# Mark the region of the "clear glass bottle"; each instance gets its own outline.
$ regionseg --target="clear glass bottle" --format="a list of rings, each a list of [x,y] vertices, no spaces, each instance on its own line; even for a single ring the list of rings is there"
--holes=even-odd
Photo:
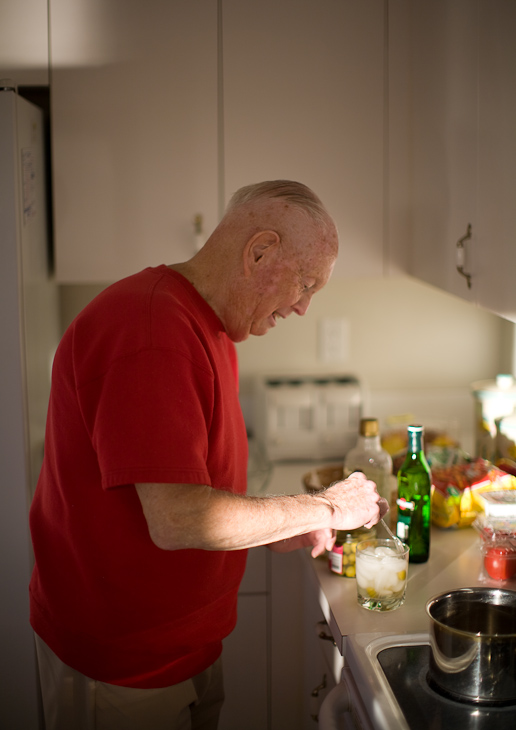
[[[397,515],[396,535],[410,547],[409,561],[413,563],[422,563],[428,561],[430,550],[431,494],[431,473],[424,452],[424,427],[420,425],[408,425],[408,447],[406,457],[398,472],[397,478],[398,484]]]
[[[355,471],[362,471],[368,478],[376,483],[378,492],[382,496],[391,504],[391,497],[393,489],[392,459],[389,453],[382,448],[381,444],[378,419],[374,418],[362,418],[360,422],[360,430],[357,445],[347,453],[344,462],[344,474],[345,478]]]

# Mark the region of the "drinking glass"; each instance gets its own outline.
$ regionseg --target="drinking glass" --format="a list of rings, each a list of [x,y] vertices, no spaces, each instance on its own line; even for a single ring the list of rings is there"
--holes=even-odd
[[[357,596],[359,605],[367,609],[379,611],[391,611],[400,607],[405,600],[408,570],[409,547],[403,543],[397,546],[395,540],[375,538],[364,540],[358,543],[356,553],[356,572]]]

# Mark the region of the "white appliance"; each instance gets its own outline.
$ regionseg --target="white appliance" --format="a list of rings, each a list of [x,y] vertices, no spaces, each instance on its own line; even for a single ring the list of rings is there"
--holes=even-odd
[[[0,84],[0,324],[0,583],[2,595],[0,602],[0,727],[12,730],[38,729],[40,719],[33,635],[29,622],[28,585],[32,567],[32,552],[28,524],[28,509],[42,460],[44,432],[50,384],[51,361],[59,337],[58,290],[48,271],[48,222],[44,136],[44,118],[41,110],[18,95],[10,82],[3,80]]]
[[[362,403],[361,387],[357,379],[351,376],[303,376],[265,376],[257,379],[255,386],[255,436],[271,461],[292,460],[336,459],[342,460],[347,451],[357,442]]]
[[[340,682],[329,692],[321,706],[319,714],[319,730],[448,730],[452,728],[474,728],[478,730],[511,730],[515,727],[516,705],[483,705],[458,701],[447,696],[434,686],[428,674],[430,645],[430,639],[428,633],[391,635],[366,634],[347,637],[345,645],[345,662]]]
[[[502,418],[512,416],[516,409],[516,385],[514,376],[507,374],[498,374],[495,380],[489,380],[477,381],[471,384],[475,407],[475,424],[476,434],[475,451],[476,455],[493,461],[503,454],[498,454],[497,442],[498,430],[497,422]]]

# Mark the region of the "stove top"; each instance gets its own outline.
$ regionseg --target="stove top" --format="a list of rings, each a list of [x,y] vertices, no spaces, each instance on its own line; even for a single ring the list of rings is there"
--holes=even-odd
[[[516,704],[500,707],[468,704],[443,696],[439,689],[434,689],[428,682],[430,647],[429,633],[405,634],[384,634],[372,633],[346,636],[343,680],[351,689],[351,693],[363,710],[362,727],[377,730],[446,730],[452,728],[472,730],[503,730],[516,728]]]
[[[432,687],[428,679],[430,648],[428,644],[391,646],[378,652],[377,659],[408,725],[410,729],[418,730],[459,727],[471,730],[481,730],[485,728],[500,730],[514,730],[516,723],[516,704],[501,707],[476,705],[451,699],[442,695],[439,690]]]

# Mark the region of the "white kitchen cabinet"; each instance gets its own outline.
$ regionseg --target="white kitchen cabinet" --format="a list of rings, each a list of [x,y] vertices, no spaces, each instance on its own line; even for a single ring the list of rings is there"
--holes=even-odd
[[[303,730],[315,730],[321,705],[328,693],[340,679],[340,671],[342,667],[342,657],[334,643],[332,635],[320,604],[322,598],[315,589],[315,585],[309,574],[310,569],[305,566],[304,585],[304,630],[303,634],[304,650],[304,701]],[[324,558],[316,559],[322,562]],[[335,581],[340,579],[335,575]]]
[[[508,0],[435,0],[431,3],[415,0],[411,4],[410,60],[412,71],[412,255],[409,265],[410,273],[442,289],[483,306],[516,322],[516,291],[513,284],[516,261],[515,231],[516,227],[516,135],[516,5]],[[465,276],[457,270],[459,265],[470,278]]]
[[[196,3],[181,0],[165,3],[153,0],[143,5],[135,0],[50,0],[56,273],[62,283],[106,283],[145,266],[189,258],[194,252],[194,215],[203,214],[205,233],[212,232],[223,204],[239,186],[260,180],[284,177],[298,179],[313,187],[334,214],[340,233],[341,249],[336,275],[382,275],[384,266],[384,1],[294,0],[252,2],[248,0],[206,0]]]
[[[224,131],[224,182],[226,199],[242,185],[262,180],[284,178],[300,180],[314,189],[334,216],[340,233],[341,249],[334,276],[363,276],[382,275],[384,264],[384,5],[383,0],[363,0],[358,3],[351,0],[260,0],[222,0]]]
[[[468,12],[472,0],[437,0],[431,3],[416,0],[412,4],[411,63],[412,67],[413,139],[412,156],[413,254],[410,270],[415,276],[452,293],[472,300],[473,296],[464,277],[459,276],[456,267],[456,241],[466,233],[468,223],[477,230],[476,207],[476,34],[476,18]],[[470,248],[468,244],[466,267],[471,265]]]
[[[303,621],[304,612],[303,603],[303,576],[304,566],[300,550],[285,554],[271,553],[271,606],[270,629],[271,641],[270,664],[270,693],[271,721],[270,730],[299,730],[302,726],[304,714],[303,707],[304,628]]]
[[[224,642],[223,655],[226,697],[220,720],[220,730],[282,730],[297,730],[304,726],[303,679],[304,651],[303,564],[301,556],[295,552],[282,555],[273,553],[265,547],[249,550],[247,569],[239,591],[238,620],[235,630]]]
[[[16,86],[46,86],[49,82],[48,8],[47,0],[12,0],[8,2],[4,0],[1,5],[0,38],[0,78],[10,78]]]
[[[516,267],[516,4],[511,0],[479,0],[479,71],[478,86],[479,92],[478,119],[478,234],[474,286],[478,289],[477,301],[487,308],[516,323],[516,289],[515,285]]]
[[[147,0],[50,0],[51,90],[52,114],[56,276],[60,283],[100,283],[113,281],[148,266],[188,259],[195,253],[194,217],[201,213],[206,232],[216,225],[218,217],[217,48],[217,2],[213,0],[192,3],[187,0]]]
[[[269,706],[269,655],[270,651],[269,618],[270,592],[269,586],[270,554],[266,547],[249,550],[246,571],[239,590],[237,626],[231,635],[224,641],[223,662],[226,699],[222,711],[219,725],[221,730],[241,730],[245,726],[246,730],[264,730],[268,728]]]

